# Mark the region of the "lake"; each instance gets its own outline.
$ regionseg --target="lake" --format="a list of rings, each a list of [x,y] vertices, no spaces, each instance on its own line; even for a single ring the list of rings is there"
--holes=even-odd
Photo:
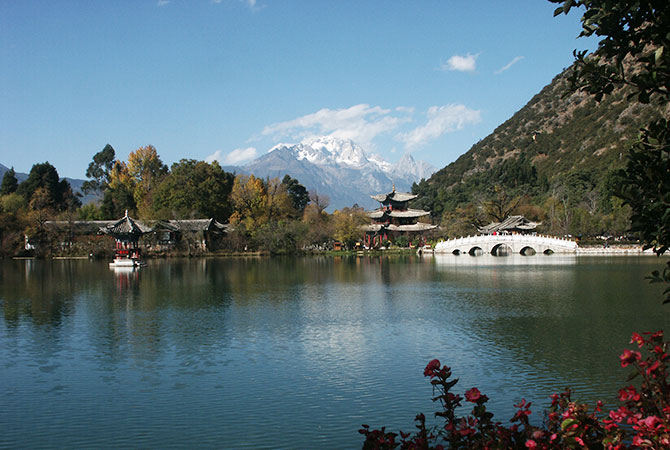
[[[552,255],[494,257],[488,256],[391,256],[153,260],[137,271],[114,272],[105,261],[0,261],[0,448],[330,448],[360,448],[363,441],[357,431],[362,423],[410,431],[418,411],[432,417],[431,387],[422,370],[430,359],[439,358],[461,380],[454,390],[459,393],[476,386],[491,399],[488,406],[504,424],[514,414],[513,404],[523,398],[534,402],[532,421],[542,420],[538,406],[547,406],[549,395],[570,385],[577,399],[593,403],[598,398],[613,406],[617,388],[624,386],[628,370],[619,368],[618,357],[634,331],[655,331],[670,326],[670,306],[662,306],[661,285],[649,285],[643,277],[666,262],[653,257],[583,257]]]

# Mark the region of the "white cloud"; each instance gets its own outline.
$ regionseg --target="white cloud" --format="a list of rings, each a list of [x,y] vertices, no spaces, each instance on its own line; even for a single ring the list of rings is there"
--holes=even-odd
[[[170,3],[170,0],[158,0],[157,5],[159,7],[165,6],[166,5]]]
[[[507,70],[515,64],[525,58],[523,57],[525,56],[517,56],[514,58],[507,64],[494,72],[495,74],[499,74]]]
[[[259,5],[257,1],[258,0],[238,0],[242,3],[247,6],[250,10],[254,11],[258,11],[264,8],[266,6],[264,5]],[[219,4],[223,2],[223,0],[211,0],[211,2],[215,4]]]
[[[449,58],[446,63],[444,63],[440,66],[440,70],[449,71],[454,71],[471,72],[475,71],[476,65],[476,60],[480,54],[473,55],[469,53],[464,56],[459,55],[455,55]]]
[[[327,135],[341,139],[351,139],[366,148],[374,148],[373,140],[380,135],[394,130],[411,119],[405,115],[411,111],[407,108],[396,109],[396,113],[401,113],[401,117],[392,115],[392,110],[366,104],[359,104],[348,108],[338,109],[332,109],[324,108],[314,113],[299,117],[295,119],[266,126],[262,131],[262,135],[269,136],[276,138],[288,136],[298,140],[317,135]]]
[[[396,138],[405,143],[407,149],[413,149],[421,146],[428,142],[437,138],[446,133],[462,129],[467,125],[475,124],[481,121],[481,112],[477,110],[472,110],[461,104],[450,104],[450,105],[430,107],[427,112],[428,121],[423,125],[416,128],[407,133],[398,134]]]
[[[256,158],[258,153],[256,148],[252,147],[242,148],[236,149],[224,155],[222,151],[218,150],[214,153],[205,158],[206,162],[210,163],[216,160],[223,164],[228,164],[233,165],[248,161]]]

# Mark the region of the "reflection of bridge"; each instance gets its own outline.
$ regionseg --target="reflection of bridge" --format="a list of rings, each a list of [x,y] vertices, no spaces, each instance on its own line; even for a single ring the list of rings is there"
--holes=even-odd
[[[497,235],[480,235],[454,239],[439,242],[435,247],[435,253],[467,254],[474,255],[483,253],[497,255],[510,253],[514,254],[531,255],[537,253],[576,253],[577,243],[571,240],[549,236],[514,234],[499,234]]]

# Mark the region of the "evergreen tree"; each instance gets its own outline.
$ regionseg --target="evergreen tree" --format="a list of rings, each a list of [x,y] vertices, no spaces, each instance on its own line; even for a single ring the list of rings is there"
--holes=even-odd
[[[0,196],[7,195],[16,192],[18,186],[18,182],[14,168],[13,167],[6,172],[3,177],[2,184],[0,188]]]
[[[286,174],[282,180],[282,184],[285,185],[293,206],[295,208],[297,216],[300,217],[303,215],[305,208],[309,202],[309,194],[306,188],[300,184],[298,180],[293,178]]]
[[[82,190],[87,193],[96,191],[99,192],[103,192],[108,187],[110,174],[112,168],[115,160],[115,152],[113,148],[109,143],[102,150],[93,156],[93,160],[89,165],[86,172],[86,177],[92,179],[83,183]]]

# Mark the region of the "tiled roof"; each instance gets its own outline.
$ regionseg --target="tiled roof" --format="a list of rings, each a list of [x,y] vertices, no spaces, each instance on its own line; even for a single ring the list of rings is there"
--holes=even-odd
[[[382,203],[388,200],[391,200],[397,202],[405,202],[416,198],[419,196],[414,194],[397,192],[393,191],[393,192],[386,194],[379,194],[371,196],[371,198]]]
[[[380,219],[385,215],[389,217],[398,218],[417,218],[425,216],[431,214],[427,211],[412,209],[402,210],[397,210],[385,211],[380,209],[368,213],[368,216],[373,219]]]
[[[494,232],[498,232],[514,230],[518,230],[529,231],[535,229],[542,222],[534,222],[530,221],[520,214],[515,216],[510,216],[502,222],[494,222],[478,229],[482,233],[489,234]]]
[[[398,231],[411,232],[426,231],[431,230],[437,228],[437,225],[433,225],[425,223],[419,222],[414,224],[408,225],[398,225],[390,224],[386,225],[382,224],[373,224],[360,226],[363,231],[372,231],[376,232],[385,229],[389,231]]]
[[[150,232],[151,228],[144,224],[131,218],[126,214],[123,218],[110,225],[104,226],[100,228],[100,231],[106,234],[119,235],[141,235]]]

